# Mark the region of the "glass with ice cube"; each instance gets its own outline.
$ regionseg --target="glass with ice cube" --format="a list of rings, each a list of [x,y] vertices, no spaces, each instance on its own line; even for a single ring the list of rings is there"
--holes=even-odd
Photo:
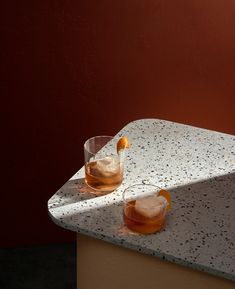
[[[165,217],[168,205],[168,201],[163,196],[158,194],[162,191],[160,188],[154,185],[150,184],[136,184],[127,188],[123,193],[123,200],[124,204],[123,213],[124,222],[127,227],[133,231],[138,232],[143,234],[147,234],[154,233],[161,230],[164,226],[165,222]]]
[[[109,146],[105,154],[102,149],[102,148],[113,140],[113,137],[109,136],[98,136],[90,138],[86,141],[84,145],[85,167],[85,181],[87,185],[98,192],[106,193],[110,192],[116,189],[121,183],[123,179],[123,163],[117,153],[115,145]]]

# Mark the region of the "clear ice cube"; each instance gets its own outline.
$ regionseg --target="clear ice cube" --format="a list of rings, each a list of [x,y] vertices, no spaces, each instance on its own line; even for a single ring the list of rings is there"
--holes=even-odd
[[[153,195],[141,199],[137,199],[135,203],[135,210],[140,214],[148,218],[151,218],[156,216],[160,214],[162,209],[165,205],[167,201],[166,200],[164,197],[155,195]]]
[[[117,173],[118,172],[120,168],[120,164],[118,159],[111,157],[106,157],[102,159],[96,161],[96,168],[99,172],[101,174],[106,177],[112,176],[112,175]]]

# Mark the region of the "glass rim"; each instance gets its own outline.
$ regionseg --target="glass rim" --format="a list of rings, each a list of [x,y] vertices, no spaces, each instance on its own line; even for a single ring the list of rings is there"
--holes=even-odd
[[[98,138],[96,139],[100,138],[100,139],[104,138],[108,138],[109,140],[106,144],[111,140],[115,137],[114,136],[106,135],[97,135],[99,136],[94,136],[89,138],[85,141],[83,147],[84,147],[84,151],[85,150],[89,153],[95,155],[94,153],[89,150],[86,146],[88,142],[92,140]]]
[[[136,183],[134,184],[129,186],[125,188],[125,189],[122,194],[122,199],[124,203],[125,203],[129,202],[125,199],[125,194],[127,191],[128,190],[134,187],[139,186],[149,186],[154,187],[159,190],[161,190],[161,187],[158,186],[154,184],[150,183]]]

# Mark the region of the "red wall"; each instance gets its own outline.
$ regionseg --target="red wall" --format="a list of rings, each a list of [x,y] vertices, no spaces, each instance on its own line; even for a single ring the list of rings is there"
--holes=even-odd
[[[231,0],[218,1],[214,0],[168,0],[82,1],[17,1],[1,4],[1,66],[2,134],[2,181],[3,185],[1,207],[2,235],[0,246],[19,246],[52,242],[61,242],[73,240],[75,235],[56,226],[49,219],[47,213],[47,201],[61,185],[84,164],[82,146],[86,138],[99,134],[114,134],[130,121],[140,118],[161,118],[225,132],[235,134],[234,110],[235,104],[235,84],[234,80],[235,54],[235,2]]]

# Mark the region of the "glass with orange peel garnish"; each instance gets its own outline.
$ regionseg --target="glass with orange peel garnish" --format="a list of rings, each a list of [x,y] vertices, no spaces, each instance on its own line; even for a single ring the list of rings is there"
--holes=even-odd
[[[125,136],[120,138],[116,144],[110,148],[108,153],[103,153],[102,148],[108,143],[113,141],[113,136],[97,136],[89,139],[85,142],[84,146],[85,168],[85,181],[87,185],[96,191],[103,194],[110,192],[114,190],[122,183],[123,177],[123,173],[124,151],[131,146],[130,145],[127,137]]]
[[[171,208],[171,198],[169,192],[151,184],[146,184],[136,184],[129,187],[123,192],[123,200],[124,204],[123,213],[124,222],[127,227],[133,231],[138,232],[143,234],[147,234],[154,233],[160,231],[164,227],[166,214]]]

